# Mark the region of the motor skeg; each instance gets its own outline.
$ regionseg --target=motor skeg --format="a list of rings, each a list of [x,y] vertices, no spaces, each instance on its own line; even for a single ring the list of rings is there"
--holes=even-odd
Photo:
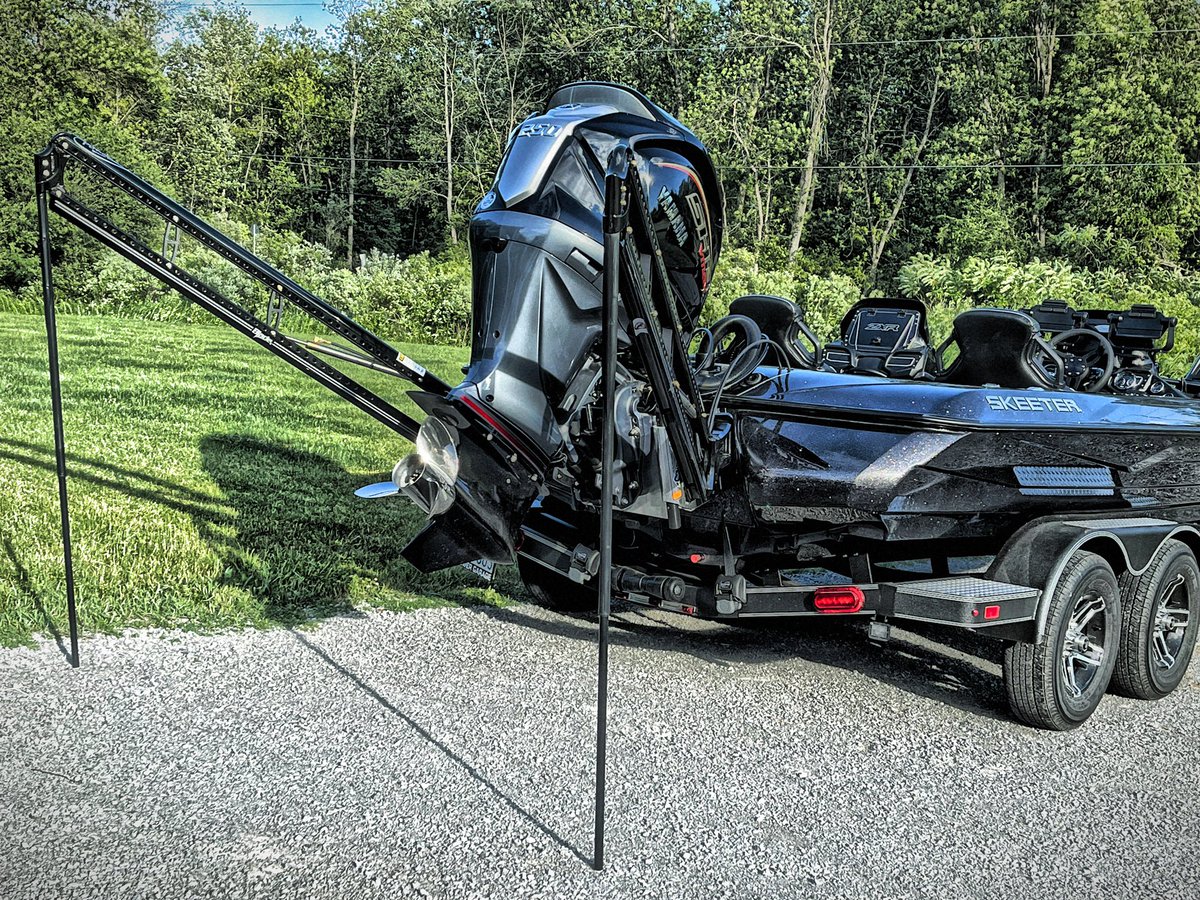
[[[586,81],[561,88],[549,99],[547,112],[528,118],[512,132],[493,187],[478,204],[470,225],[473,324],[470,363],[463,382],[449,393],[449,405],[431,412],[448,420],[459,417],[474,437],[459,444],[463,467],[450,508],[437,516],[403,554],[424,572],[481,557],[512,562],[523,515],[538,493],[552,462],[572,450],[565,422],[580,398],[569,390],[599,349],[602,326],[602,233],[604,172],[612,150],[623,144],[631,149],[649,207],[650,218],[675,292],[681,325],[688,334],[696,325],[719,255],[724,225],[721,187],[705,147],[687,128],[635,90],[613,84]],[[466,520],[474,523],[475,537],[463,531]],[[466,463],[472,453],[492,458]],[[481,478],[467,484],[471,469]]]

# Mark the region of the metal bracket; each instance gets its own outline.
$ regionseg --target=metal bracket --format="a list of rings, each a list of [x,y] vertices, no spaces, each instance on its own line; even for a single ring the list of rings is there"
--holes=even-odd
[[[714,591],[717,610],[720,615],[734,615],[747,601],[747,584],[744,576],[736,574],[734,557],[728,527],[722,527],[723,555],[722,574],[717,577]]]
[[[268,300],[266,323],[268,327],[272,332],[281,331],[283,328],[283,315],[286,302],[282,296],[277,293],[272,293]]]
[[[179,228],[177,222],[167,221],[164,227],[161,255],[169,262],[175,263],[181,244],[181,233]]]
[[[720,615],[733,615],[746,604],[747,588],[745,577],[739,574],[735,575],[722,574],[717,577],[714,591],[717,611]]]
[[[569,577],[579,583],[583,583],[595,576],[599,570],[600,553],[585,545],[578,543],[571,554]]]

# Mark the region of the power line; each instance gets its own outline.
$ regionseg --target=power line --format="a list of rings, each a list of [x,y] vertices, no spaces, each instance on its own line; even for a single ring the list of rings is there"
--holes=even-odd
[[[927,163],[907,164],[903,163],[858,165],[854,163],[819,164],[812,167],[816,170],[844,170],[849,171],[872,170],[1003,170],[1100,168],[1111,169],[1140,168],[1200,168],[1200,162],[1182,161],[1167,162],[1153,161],[1062,161],[1045,163]],[[329,162],[349,162],[352,157],[336,155],[300,155],[284,158],[275,158],[260,154],[229,153],[225,155],[246,159],[260,159],[266,162],[289,164]],[[446,160],[411,159],[355,156],[356,163],[434,166],[443,167]],[[800,165],[767,165],[751,167],[767,171],[802,171],[808,167]],[[716,167],[720,169],[739,168],[725,163]]]
[[[730,50],[800,49],[803,45],[788,41],[775,41],[766,43],[720,44],[709,47],[662,47],[583,49],[552,51],[525,51],[524,55],[534,56],[589,55],[614,53],[641,54],[675,53],[680,54],[718,53]],[[1038,40],[1046,37],[1035,34],[1015,34],[1011,35],[986,35],[919,38],[889,38],[837,41],[831,42],[831,46],[838,48],[950,44],[995,43]],[[1053,39],[1075,39],[1083,37],[1122,36],[1150,36],[1200,33],[1200,28],[1174,28],[1170,29],[1087,31],[1054,34]]]
[[[802,45],[795,42],[778,40],[764,43],[730,43],[699,47],[684,46],[625,48],[564,48],[557,50],[523,50],[519,55],[539,57],[582,56],[609,54],[714,54],[732,50],[800,49]],[[834,41],[829,46],[839,48],[986,43],[1044,40],[1048,35],[1026,34],[964,35],[920,38],[883,38]],[[1160,28],[1156,29],[1120,29],[1068,32],[1049,35],[1053,40],[1076,39],[1086,37],[1146,37],[1200,33],[1200,28]],[[229,8],[245,7],[250,8],[288,7],[325,8],[325,3],[302,2],[298,3],[270,2],[233,2]],[[178,5],[195,8],[218,8],[217,4],[200,0],[178,0]],[[498,50],[485,48],[478,51],[481,55],[502,52]]]
[[[1028,34],[1013,35],[965,36],[938,38],[880,39],[840,42],[833,42],[832,46],[841,47],[955,43],[997,43],[1011,41],[1027,41],[1045,39],[1046,35]],[[1124,36],[1150,36],[1191,33],[1200,33],[1199,28],[1175,28],[1171,29],[1124,30],[1120,29],[1105,31],[1084,31],[1051,35],[1055,39],[1075,39],[1083,37]]]
[[[815,165],[813,169],[826,170],[855,171],[864,169],[871,170],[972,170],[1048,169],[1063,170],[1079,168],[1098,168],[1111,169],[1134,168],[1190,168],[1200,166],[1200,162],[1190,162],[1186,161],[1170,162],[1137,161],[1133,162],[1076,162],[1064,161],[1055,163],[1025,163],[937,164],[883,164],[859,165],[851,163],[832,165]],[[769,166],[763,167],[776,171],[796,171],[805,170],[806,166]]]
[[[290,164],[330,162],[349,162],[352,157],[344,156],[299,155],[284,158],[274,157],[263,154],[249,154],[229,152],[227,156],[245,159],[260,159],[267,162]],[[434,166],[445,166],[444,160],[434,160],[387,158],[355,156],[354,161],[358,163]]]

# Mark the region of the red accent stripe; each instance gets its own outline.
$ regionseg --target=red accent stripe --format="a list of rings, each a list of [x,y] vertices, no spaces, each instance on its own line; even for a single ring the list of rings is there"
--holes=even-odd
[[[695,185],[701,197],[704,208],[707,230],[712,234],[712,224],[708,214],[708,205],[706,196],[702,185],[694,171],[685,166],[668,162],[662,160],[661,165],[684,172]],[[698,250],[702,263],[701,273],[702,277],[702,290],[706,290],[710,276],[707,258],[703,245],[698,244]]]
[[[480,404],[472,398],[466,395],[459,395],[457,399],[470,409],[496,431],[513,449],[521,454],[536,469],[541,469],[542,465],[528,447],[526,443],[515,436]]]

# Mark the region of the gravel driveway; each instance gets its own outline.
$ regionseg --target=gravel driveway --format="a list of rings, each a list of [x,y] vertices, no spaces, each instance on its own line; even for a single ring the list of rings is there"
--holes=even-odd
[[[853,630],[743,629],[625,610],[613,624],[608,871],[590,871],[595,625],[528,606],[366,614],[329,621],[313,629],[199,635],[156,633],[85,641],[83,669],[70,670],[56,644],[0,652],[0,896],[7,900],[82,897],[663,897],[1180,897],[1200,896],[1200,665],[1195,664],[1177,694],[1157,704],[1108,697],[1092,721],[1072,734],[1034,732],[1007,719],[995,649],[970,637],[902,632],[887,650],[875,649]]]

